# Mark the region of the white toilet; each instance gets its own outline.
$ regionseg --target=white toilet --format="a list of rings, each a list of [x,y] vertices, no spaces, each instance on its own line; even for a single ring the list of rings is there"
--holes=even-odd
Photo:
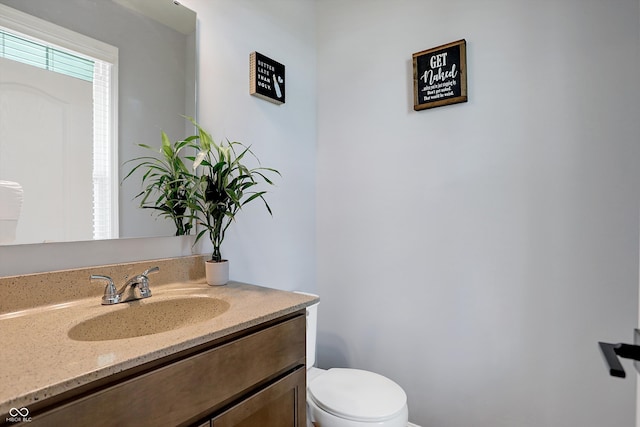
[[[318,302],[307,308],[307,415],[309,427],[406,427],[408,422],[407,398],[403,389],[393,381],[381,375],[364,370],[335,368],[324,370],[314,367],[315,362]]]

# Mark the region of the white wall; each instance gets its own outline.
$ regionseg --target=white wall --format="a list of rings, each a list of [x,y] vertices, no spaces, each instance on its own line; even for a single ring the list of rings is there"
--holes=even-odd
[[[378,371],[398,381],[408,393],[411,420],[423,426],[633,426],[635,374],[625,381],[609,378],[596,341],[630,342],[637,321],[639,152],[638,1],[559,0],[535,2],[522,0],[446,1],[321,0],[317,2],[318,88],[318,139],[317,278],[322,300],[319,317],[319,359],[321,366],[354,366]],[[468,41],[469,103],[413,112],[411,54],[462,38]]]

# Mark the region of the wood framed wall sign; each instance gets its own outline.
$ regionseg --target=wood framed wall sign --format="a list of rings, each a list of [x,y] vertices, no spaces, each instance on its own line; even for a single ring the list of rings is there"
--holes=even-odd
[[[414,104],[415,111],[456,103],[467,102],[467,78],[466,55],[466,41],[463,39],[458,41],[447,44],[413,54]]]
[[[261,98],[276,104],[283,104],[285,101],[285,66],[279,62],[275,61],[268,57],[257,52],[250,53],[250,94]]]

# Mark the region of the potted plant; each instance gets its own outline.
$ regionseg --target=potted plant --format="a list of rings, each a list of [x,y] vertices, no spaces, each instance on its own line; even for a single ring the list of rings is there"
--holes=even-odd
[[[194,120],[190,119],[197,129],[197,135],[187,138],[197,151],[193,165],[194,174],[190,176],[194,183],[189,208],[202,227],[196,237],[196,242],[207,234],[213,246],[212,258],[206,262],[207,281],[211,286],[227,284],[229,274],[229,261],[222,258],[221,248],[227,229],[243,206],[255,200],[261,200],[268,212],[272,214],[271,209],[264,197],[266,191],[259,189],[261,184],[274,185],[267,175],[272,174],[281,175],[277,170],[260,166],[259,161],[249,147],[239,142],[227,140],[219,144],[215,143],[210,134],[197,124]],[[245,165],[245,161],[252,157],[259,166],[252,168]]]
[[[194,184],[194,177],[190,170],[184,163],[181,156],[181,152],[185,147],[189,147],[194,137],[172,143],[166,133],[161,131],[162,144],[159,151],[145,144],[137,144],[141,147],[156,152],[154,156],[145,156],[132,159],[124,163],[138,162],[123,179],[123,181],[130,177],[135,171],[142,168],[144,173],[141,179],[143,190],[133,198],[140,198],[140,208],[158,210],[158,216],[168,217],[174,222],[176,229],[176,236],[190,234],[193,223],[193,215],[187,211]]]

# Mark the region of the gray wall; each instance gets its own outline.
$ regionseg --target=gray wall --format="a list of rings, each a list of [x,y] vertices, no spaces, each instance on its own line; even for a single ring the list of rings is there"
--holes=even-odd
[[[630,341],[637,322],[639,189],[640,185],[639,20],[638,1],[560,0],[532,2],[523,0],[443,1],[321,0],[317,3],[318,89],[318,286],[322,299],[319,314],[319,361],[321,366],[353,366],[381,372],[399,382],[409,394],[410,419],[424,427],[499,426],[630,426],[634,424],[635,374],[625,381],[609,378],[597,346],[597,340]],[[462,38],[468,41],[469,103],[413,112],[411,54]]]
[[[275,168],[281,172],[282,178],[276,177],[266,197],[273,212],[272,218],[259,201],[245,206],[229,229],[222,248],[223,256],[231,260],[230,275],[233,279],[288,290],[315,290],[315,218],[316,181],[315,176],[316,148],[316,98],[315,0],[271,0],[267,1],[245,0],[190,0],[181,2],[199,15],[199,120],[216,140],[227,138],[249,144],[264,166]],[[257,51],[286,65],[286,103],[277,105],[249,95],[249,54]]]

